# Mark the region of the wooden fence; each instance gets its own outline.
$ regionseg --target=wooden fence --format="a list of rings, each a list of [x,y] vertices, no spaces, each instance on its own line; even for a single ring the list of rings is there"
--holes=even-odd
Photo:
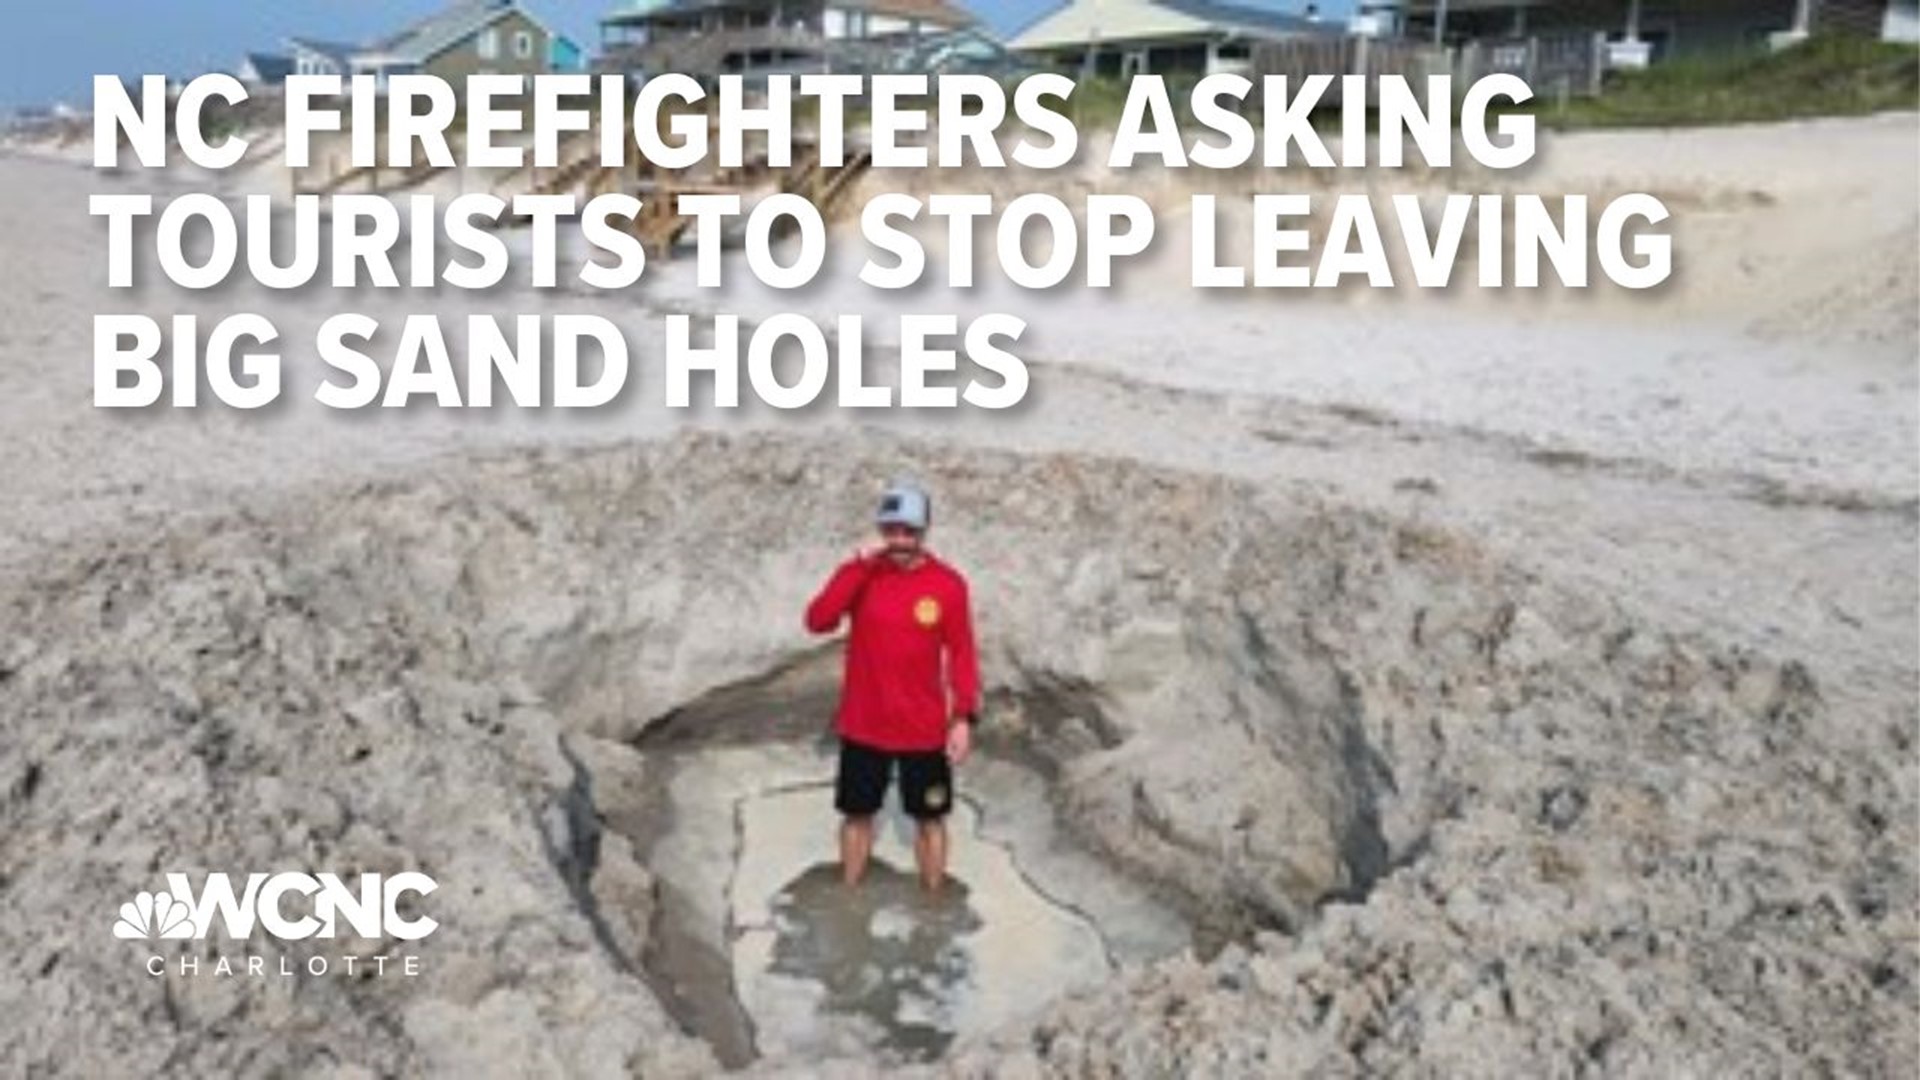
[[[1399,76],[1421,86],[1430,75],[1451,74],[1458,89],[1487,74],[1504,73],[1519,75],[1543,98],[1598,95],[1605,67],[1604,37],[1597,34],[1576,33],[1474,41],[1458,48],[1442,48],[1409,39],[1372,39],[1355,36],[1305,38],[1257,43],[1252,50],[1247,76],[1286,75],[1293,86],[1309,75]],[[1339,104],[1342,87],[1337,79],[1322,99],[1328,106]]]
[[[1540,97],[1598,96],[1606,68],[1606,41],[1604,33],[1573,33],[1494,39],[1477,39],[1451,51],[1456,82],[1465,83],[1486,75],[1501,73],[1521,76]]]

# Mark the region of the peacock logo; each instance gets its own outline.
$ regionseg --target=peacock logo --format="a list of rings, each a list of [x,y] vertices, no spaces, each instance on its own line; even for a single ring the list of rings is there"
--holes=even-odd
[[[114,936],[121,939],[191,939],[196,932],[190,907],[186,903],[175,900],[166,890],[157,893],[142,891],[131,901],[122,904],[113,930]]]

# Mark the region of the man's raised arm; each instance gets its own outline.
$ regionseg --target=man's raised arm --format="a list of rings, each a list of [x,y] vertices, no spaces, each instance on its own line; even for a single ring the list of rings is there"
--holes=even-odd
[[[808,630],[816,635],[835,632],[873,573],[874,562],[870,557],[856,556],[839,566],[820,592],[808,605],[805,615],[805,623]]]

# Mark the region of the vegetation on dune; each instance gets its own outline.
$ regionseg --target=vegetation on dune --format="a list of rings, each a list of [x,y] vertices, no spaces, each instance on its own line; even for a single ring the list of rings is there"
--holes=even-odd
[[[1819,36],[1777,53],[1768,49],[1664,61],[1641,71],[1616,73],[1600,97],[1570,101],[1564,108],[1545,102],[1537,110],[1543,121],[1553,127],[1683,126],[1775,121],[1809,117],[1858,115],[1883,111],[1920,108],[1920,47],[1882,42],[1856,36]]]
[[[1895,110],[1920,109],[1920,46],[1883,42],[1855,35],[1821,35],[1778,53],[1766,47],[1661,61],[1645,70],[1610,74],[1604,93],[1595,98],[1574,98],[1562,104],[1543,88],[1526,108],[1551,128],[1690,126],[1775,121],[1824,116],[1848,116]],[[1080,80],[1067,111],[1083,127],[1111,127],[1119,121],[1127,94],[1127,83],[1110,76]],[[1186,102],[1195,78],[1174,76],[1167,79],[1176,114],[1183,124],[1192,120]],[[1316,115],[1316,126],[1335,131],[1339,125],[1338,109],[1328,108]],[[1258,105],[1251,102],[1244,111],[1257,117]]]

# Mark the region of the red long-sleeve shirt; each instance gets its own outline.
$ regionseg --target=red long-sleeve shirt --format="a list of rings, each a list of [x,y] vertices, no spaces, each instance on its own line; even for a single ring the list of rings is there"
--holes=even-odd
[[[978,708],[979,676],[966,579],[955,569],[929,554],[909,569],[883,556],[842,563],[806,610],[805,623],[813,634],[830,634],[851,614],[837,724],[841,736],[888,751],[923,751],[944,747],[949,718],[974,712]]]

